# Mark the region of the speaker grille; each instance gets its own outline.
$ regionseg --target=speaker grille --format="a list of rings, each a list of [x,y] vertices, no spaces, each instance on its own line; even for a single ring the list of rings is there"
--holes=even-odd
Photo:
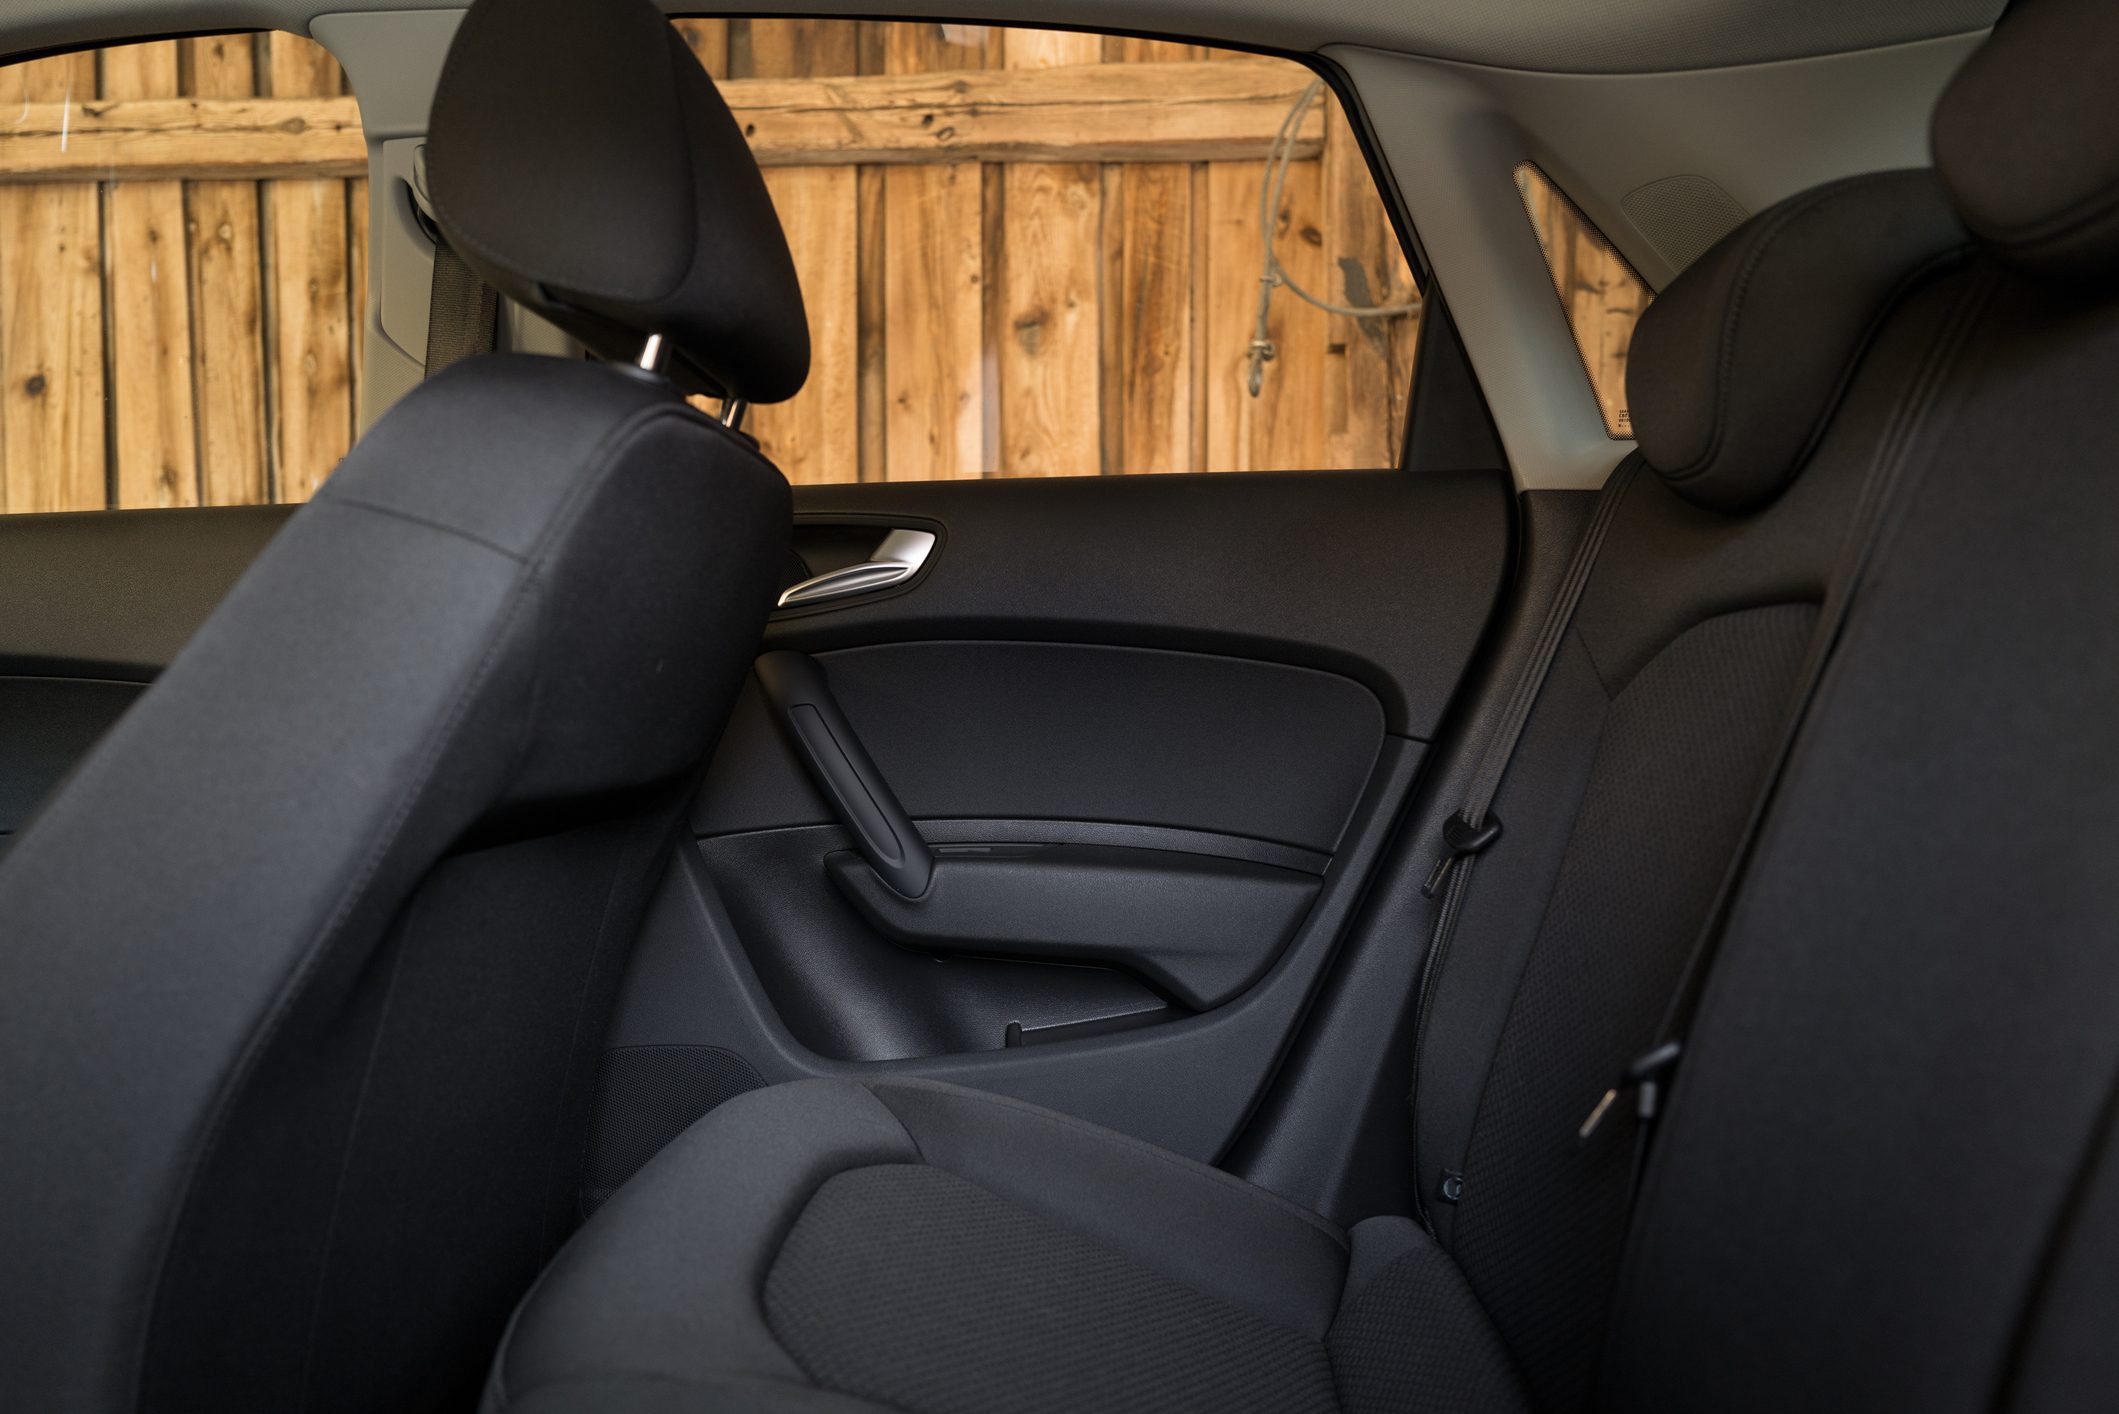
[[[670,1045],[627,1047],[606,1051],[602,1059],[581,1200],[584,1214],[593,1211],[655,1155],[693,1123],[727,1100],[765,1084],[755,1069],[738,1054],[718,1047]]]
[[[1645,184],[1624,196],[1621,203],[1627,217],[1675,272],[1681,272],[1745,219],[1748,213],[1735,199],[1706,176],[1674,175]]]

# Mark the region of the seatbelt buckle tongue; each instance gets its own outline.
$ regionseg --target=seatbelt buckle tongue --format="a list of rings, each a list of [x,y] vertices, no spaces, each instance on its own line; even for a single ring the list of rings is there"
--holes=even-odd
[[[1446,851],[1438,860],[1422,889],[1423,896],[1432,897],[1439,890],[1458,859],[1481,853],[1498,839],[1502,832],[1502,823],[1497,815],[1486,813],[1479,824],[1473,824],[1462,812],[1452,815],[1445,821],[1442,830]]]
[[[1599,1128],[1620,1095],[1629,1090],[1636,1092],[1636,1114],[1644,1124],[1652,1122],[1659,1113],[1662,1089],[1682,1054],[1682,1043],[1673,1039],[1659,1045],[1630,1063],[1617,1082],[1604,1093],[1578,1130],[1578,1139],[1588,1141]]]

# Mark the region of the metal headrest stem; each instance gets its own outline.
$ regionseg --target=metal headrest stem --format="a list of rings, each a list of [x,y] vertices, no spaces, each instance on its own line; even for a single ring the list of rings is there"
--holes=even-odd
[[[723,426],[733,431],[740,431],[743,420],[749,408],[749,403],[741,398],[731,396],[723,399],[719,420]]]
[[[665,342],[662,334],[656,333],[649,335],[637,359],[637,366],[649,372],[658,373],[662,371],[665,360]]]

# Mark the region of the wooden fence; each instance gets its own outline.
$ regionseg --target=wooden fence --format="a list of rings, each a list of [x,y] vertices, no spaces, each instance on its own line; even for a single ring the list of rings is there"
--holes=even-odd
[[[351,445],[358,393],[368,203],[357,121],[339,66],[316,44],[289,34],[149,42],[0,67],[0,510],[17,511],[303,500]],[[252,116],[235,134],[215,130],[244,112]],[[200,159],[219,141],[222,158]]]
[[[1245,388],[1263,256],[1257,221],[1268,146],[1312,76],[1296,64],[1160,42],[954,25],[814,20],[680,20],[680,32],[723,87],[765,169],[805,283],[816,355],[811,384],[790,404],[757,410],[753,430],[795,481],[1389,465],[1400,438],[1418,314],[1354,320],[1275,294],[1260,396]],[[145,43],[0,67],[0,510],[303,500],[344,453],[356,427],[366,273],[366,167],[357,108],[338,66],[312,41],[277,34]],[[1290,276],[1328,299],[1357,305],[1416,301],[1409,275],[1345,118],[1327,93],[1298,124],[1274,239]]]
[[[1326,314],[1280,292],[1269,332],[1277,351],[1255,401],[1244,385],[1263,256],[1257,214],[1268,146],[1311,74],[1299,65],[1173,44],[1077,34],[917,23],[679,20],[700,61],[721,79],[759,150],[804,278],[816,348],[813,384],[787,406],[758,410],[755,430],[795,481],[1390,465],[1396,458],[1416,320],[1361,321]],[[1412,295],[1411,281],[1351,132],[1328,95],[1304,120],[1277,223],[1280,258],[1306,287],[1339,302],[1384,303]]]
[[[1608,431],[1614,437],[1632,436],[1625,389],[1626,362],[1634,325],[1652,297],[1630,266],[1584,218],[1564,194],[1534,166],[1526,162],[1516,169],[1516,182],[1538,239]]]

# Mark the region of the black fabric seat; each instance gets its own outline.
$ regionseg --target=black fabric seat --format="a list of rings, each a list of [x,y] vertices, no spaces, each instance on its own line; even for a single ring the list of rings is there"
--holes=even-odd
[[[1451,1399],[1473,1408],[1522,1408],[1507,1361],[1452,1267],[1410,1220],[1382,1219],[1345,1234],[1315,1216],[1220,1172],[1040,1108],[959,1088],[915,1081],[809,1081],[738,1098],[697,1124],[617,1194],[555,1264],[517,1321],[489,1388],[489,1409],[899,1408],[943,1411],[1147,1408],[1296,1410],[1382,1408],[1422,1370],[1447,1369]],[[1398,1324],[1405,1308],[1429,1313],[1408,1340]]]
[[[395,406],[276,537],[165,673],[46,802],[0,869],[0,1406],[36,1412],[425,1410],[473,1400],[509,1312],[572,1227],[599,1039],[638,918],[679,837],[681,813],[756,648],[788,552],[790,492],[751,442],[689,407],[667,377],[631,366],[502,355],[459,362]],[[680,342],[690,381],[746,398],[783,398],[797,387],[808,354],[801,302],[779,225],[733,120],[659,15],[537,0],[500,0],[467,19],[443,81],[430,143],[441,224],[468,262],[549,317],[573,324],[630,363],[653,334]],[[527,115],[500,96],[563,89],[580,101]]]
[[[1763,783],[1843,554],[1871,464],[1939,326],[1929,315],[1883,316],[1967,257],[1969,243],[1931,175],[1915,171],[1840,182],[1761,214],[1663,293],[1636,336],[1636,421],[1653,475],[1634,476],[1498,800],[1509,835],[1483,862],[1450,958],[1435,969],[1418,1096],[1425,1181],[1456,1174],[1453,1201],[1339,1231],[1255,1188],[1076,1122],[961,1090],[884,1080],[783,1087],[730,1103],[649,1165],[573,1243],[520,1316],[489,1386],[488,1409],[806,1407],[822,1392],[894,1409],[1564,1409],[1588,1405],[1624,1230],[1632,1149],[1624,1132],[1584,1146],[1575,1129],[1618,1069],[1648,1046]]]

